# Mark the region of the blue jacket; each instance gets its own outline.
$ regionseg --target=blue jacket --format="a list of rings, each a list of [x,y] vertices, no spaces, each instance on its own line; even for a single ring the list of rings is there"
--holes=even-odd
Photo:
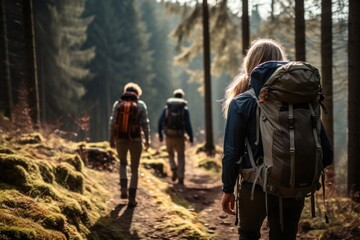
[[[247,91],[233,98],[229,106],[225,130],[224,137],[224,155],[222,159],[222,180],[223,184],[222,191],[228,193],[234,192],[234,189],[239,172],[240,165],[236,163],[242,156],[241,168],[251,168],[250,160],[246,149],[245,140],[246,136],[248,139],[255,159],[263,155],[263,150],[261,140],[258,145],[255,144],[256,138],[256,113],[257,105],[249,91]],[[271,61],[260,65],[253,70],[251,74],[250,87],[254,89],[256,95],[258,95],[262,86],[278,67],[288,62],[277,62]],[[322,125],[321,132],[321,143],[323,150],[323,166],[325,167],[332,163],[333,157],[333,153],[332,148],[326,134],[325,130]]]

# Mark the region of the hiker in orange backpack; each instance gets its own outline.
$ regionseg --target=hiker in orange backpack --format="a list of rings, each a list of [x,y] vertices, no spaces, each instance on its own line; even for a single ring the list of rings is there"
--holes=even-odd
[[[267,216],[269,229],[269,240],[285,239],[289,240],[296,239],[298,224],[304,205],[305,193],[313,194],[319,187],[319,177],[323,169],[333,161],[333,151],[320,120],[320,106],[322,98],[318,71],[310,65],[302,62],[288,62],[283,47],[275,41],[270,39],[260,39],[253,42],[244,59],[239,73],[226,90],[223,106],[223,110],[226,120],[226,124],[224,136],[224,154],[222,160],[222,189],[223,193],[222,206],[223,211],[229,214],[239,216],[239,229],[240,239],[261,239],[260,230],[264,220]],[[302,90],[303,82],[308,88],[299,94],[296,90]],[[237,194],[235,198],[234,188]]]
[[[110,145],[112,148],[116,147],[120,161],[120,197],[124,199],[128,198],[128,207],[134,207],[137,205],[136,198],[136,194],[138,182],[138,170],[143,144],[141,133],[141,129],[144,134],[144,144],[145,150],[149,147],[150,141],[149,135],[150,135],[149,121],[147,113],[147,108],[145,103],[139,99],[142,93],[141,89],[137,84],[130,82],[124,86],[124,92],[119,99],[114,103],[109,125],[110,141]],[[131,176],[128,190],[127,164],[127,156],[130,152],[130,162]]]
[[[169,162],[172,173],[172,181],[176,181],[178,179],[178,184],[184,184],[185,162],[185,138],[184,134],[187,133],[190,143],[193,143],[193,133],[191,124],[190,119],[190,115],[187,106],[187,101],[183,99],[184,95],[185,95],[183,89],[178,89],[173,92],[174,96],[168,99],[166,106],[163,111],[158,122],[158,129],[159,139],[161,143],[163,140],[163,132],[165,133],[166,139],[166,145],[167,151],[169,155]],[[176,164],[175,157],[175,151],[177,154],[177,162]]]

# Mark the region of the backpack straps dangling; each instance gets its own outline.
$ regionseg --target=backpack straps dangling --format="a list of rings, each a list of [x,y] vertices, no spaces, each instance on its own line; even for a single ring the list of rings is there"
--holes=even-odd
[[[290,176],[290,183],[291,188],[294,188],[295,186],[295,132],[294,117],[293,104],[288,104],[289,120],[289,128],[290,146],[290,164],[291,169]]]
[[[321,144],[318,137],[317,128],[317,117],[313,107],[311,103],[309,101],[308,105],[311,112],[312,122],[313,131],[314,139],[316,146],[317,149],[316,154],[316,160],[314,176],[313,182],[315,183],[317,180],[316,176],[317,176],[319,170],[318,165],[319,167],[319,162],[317,161],[320,161],[319,154],[322,154],[322,149]]]
[[[236,181],[236,185],[235,200],[235,216],[236,214],[235,221],[235,225],[238,225],[239,219],[239,208],[240,195],[241,183],[240,185],[241,179],[240,174],[238,174],[238,177]]]

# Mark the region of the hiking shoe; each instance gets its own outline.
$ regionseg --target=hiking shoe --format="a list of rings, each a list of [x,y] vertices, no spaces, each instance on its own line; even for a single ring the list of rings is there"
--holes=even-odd
[[[135,201],[129,201],[128,204],[128,208],[133,208],[137,206],[137,201],[133,200]]]
[[[129,188],[129,196],[128,207],[130,208],[132,208],[136,207],[137,203],[136,199],[135,201],[136,197],[136,193],[137,189],[133,188]]]

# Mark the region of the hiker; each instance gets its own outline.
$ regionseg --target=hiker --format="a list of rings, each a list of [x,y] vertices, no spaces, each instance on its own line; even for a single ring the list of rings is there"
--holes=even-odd
[[[287,59],[283,47],[275,41],[270,39],[260,39],[253,42],[242,63],[239,74],[235,77],[226,90],[222,109],[226,119],[226,124],[224,136],[224,154],[222,160],[222,189],[223,193],[222,206],[223,211],[232,215],[237,215],[235,204],[238,204],[239,222],[239,231],[240,239],[261,239],[260,230],[264,220],[267,216],[270,230],[268,235],[271,240],[288,239],[296,239],[299,219],[304,206],[304,196],[281,198],[269,190],[267,185],[263,188],[260,183],[259,176],[268,177],[260,174],[269,170],[263,167],[265,160],[264,155],[265,149],[270,149],[270,153],[274,145],[268,140],[264,143],[261,137],[266,134],[259,129],[259,122],[268,120],[260,117],[262,113],[261,105],[254,97],[259,92],[263,85],[278,67],[287,63]],[[321,166],[325,167],[332,162],[333,152],[322,124],[318,124],[323,157]],[[233,191],[238,182],[239,185],[238,203]],[[266,93],[262,93],[264,98],[260,100],[266,102]],[[242,179],[240,183],[236,180],[240,174]],[[271,113],[279,113],[274,107]],[[252,168],[262,170],[252,172]],[[303,139],[304,143],[311,139]],[[262,178],[263,184],[268,183]],[[287,109],[290,113],[290,103]],[[246,175],[247,169],[250,174]],[[309,105],[307,111],[311,110]],[[290,120],[285,121],[290,124]],[[269,171],[273,170],[272,166]]]
[[[190,143],[193,143],[193,133],[191,124],[190,119],[190,115],[187,106],[187,101],[183,99],[184,95],[184,91],[181,89],[176,89],[173,93],[173,97],[168,99],[165,107],[162,113],[158,122],[158,129],[159,139],[161,143],[163,140],[163,132],[165,133],[166,139],[166,146],[169,157],[169,163],[172,173],[172,181],[176,182],[177,178],[180,185],[184,184],[185,162],[185,133],[188,135]],[[175,161],[175,151],[177,154],[177,164]]]
[[[150,131],[146,105],[143,101],[139,99],[142,93],[141,89],[137,84],[130,82],[124,86],[124,92],[119,99],[114,103],[109,125],[110,145],[112,148],[116,147],[120,161],[120,197],[124,199],[128,198],[128,207],[134,207],[137,205],[136,198],[136,194],[138,182],[138,170],[141,154],[143,147],[143,142],[141,134],[142,129],[144,136],[144,146],[146,151],[148,149],[150,142]],[[131,174],[130,182],[128,190],[127,164],[127,156],[130,152]]]

